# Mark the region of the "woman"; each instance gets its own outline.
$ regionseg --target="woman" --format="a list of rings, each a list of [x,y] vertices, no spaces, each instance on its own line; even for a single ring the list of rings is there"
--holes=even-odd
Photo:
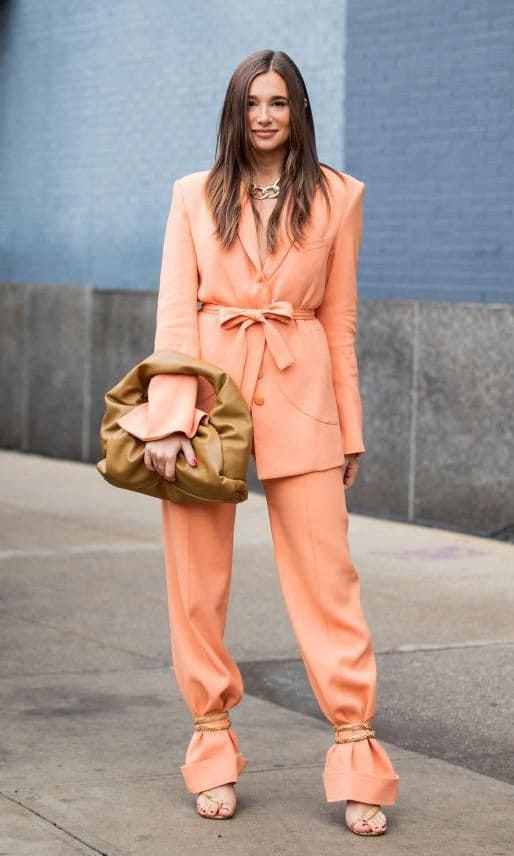
[[[230,79],[221,116],[216,162],[211,170],[188,174],[175,182],[164,242],[154,350],[174,349],[221,365],[236,380],[252,413],[254,431],[253,456],[265,492],[280,583],[312,689],[335,734],[326,757],[323,780],[327,801],[347,800],[345,822],[356,834],[377,835],[386,831],[386,818],[379,805],[395,803],[399,779],[369,723],[375,711],[376,668],[372,643],[360,602],[360,583],[348,551],[345,491],[354,483],[363,451],[361,406],[354,346],[357,296],[356,272],[362,222],[363,181],[318,163],[313,120],[305,85],[298,68],[285,53],[262,50],[243,60]],[[195,721],[182,772],[189,792],[197,794],[197,813],[216,820],[233,816],[236,806],[234,786],[247,763],[230,723],[229,710],[243,698],[242,675],[223,643],[229,593],[236,505],[228,503],[187,507],[163,500],[162,515],[173,661],[177,683]],[[214,393],[206,379],[182,375],[158,375],[149,384],[148,402],[124,418],[124,427],[145,441],[145,465],[173,482],[176,457],[181,452],[192,467],[196,465],[191,440],[214,400]]]

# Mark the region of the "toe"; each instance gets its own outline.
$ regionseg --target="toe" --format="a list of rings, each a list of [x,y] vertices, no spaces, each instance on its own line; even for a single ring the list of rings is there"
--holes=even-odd
[[[210,800],[204,796],[200,796],[197,802],[197,807],[199,812],[203,814],[208,816],[212,816],[216,814],[217,810],[217,804]]]
[[[387,822],[387,818],[385,814],[381,811],[379,811],[373,820],[375,821],[375,828],[379,828],[382,829],[386,828]]]
[[[196,803],[198,813],[210,818],[215,817],[229,817],[234,813],[236,805],[235,804],[233,787],[229,788],[226,786],[220,786],[219,788],[211,789],[208,795],[206,791],[198,794]]]
[[[369,820],[371,826],[373,831],[385,830],[386,826],[386,815],[382,812],[378,812],[374,817]]]
[[[366,834],[382,832],[387,828],[386,824],[387,820],[386,816],[381,810],[377,811],[374,815],[366,819],[361,818],[357,820],[358,815],[363,813],[365,809],[370,809],[366,804],[358,804],[359,809],[353,807],[354,803],[349,803],[346,818],[347,824],[355,830]]]

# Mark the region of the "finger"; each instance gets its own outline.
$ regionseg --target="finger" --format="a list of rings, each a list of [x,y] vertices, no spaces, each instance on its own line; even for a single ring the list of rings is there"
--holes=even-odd
[[[165,474],[166,458],[161,454],[154,454],[152,457],[153,464],[157,473],[163,478]]]
[[[188,463],[192,466],[197,466],[197,462],[191,441],[187,438],[181,441],[181,449],[185,456]]]
[[[357,473],[357,468],[355,467],[348,466],[347,470],[346,468],[344,479],[345,487],[350,487],[354,484]]]
[[[166,461],[163,471],[163,477],[167,480],[173,482],[175,481],[175,458]]]
[[[149,448],[145,447],[144,454],[144,463],[145,465],[150,471],[155,472],[155,467],[153,466],[151,454]]]

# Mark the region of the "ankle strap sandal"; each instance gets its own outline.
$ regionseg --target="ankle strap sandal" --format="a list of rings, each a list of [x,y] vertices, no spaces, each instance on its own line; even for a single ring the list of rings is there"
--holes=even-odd
[[[362,821],[367,822],[381,810],[381,805],[372,804],[368,810],[351,822],[346,821],[348,828],[355,834],[368,837],[382,835],[387,831],[387,826],[381,828],[375,829],[370,828],[369,832],[355,828]],[[371,823],[367,825],[371,827]]]

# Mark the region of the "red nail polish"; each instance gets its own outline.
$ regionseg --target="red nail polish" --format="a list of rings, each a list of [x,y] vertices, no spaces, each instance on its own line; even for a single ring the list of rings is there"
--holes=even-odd
[[[193,466],[197,466],[197,460],[195,459],[193,459],[192,464]]]

